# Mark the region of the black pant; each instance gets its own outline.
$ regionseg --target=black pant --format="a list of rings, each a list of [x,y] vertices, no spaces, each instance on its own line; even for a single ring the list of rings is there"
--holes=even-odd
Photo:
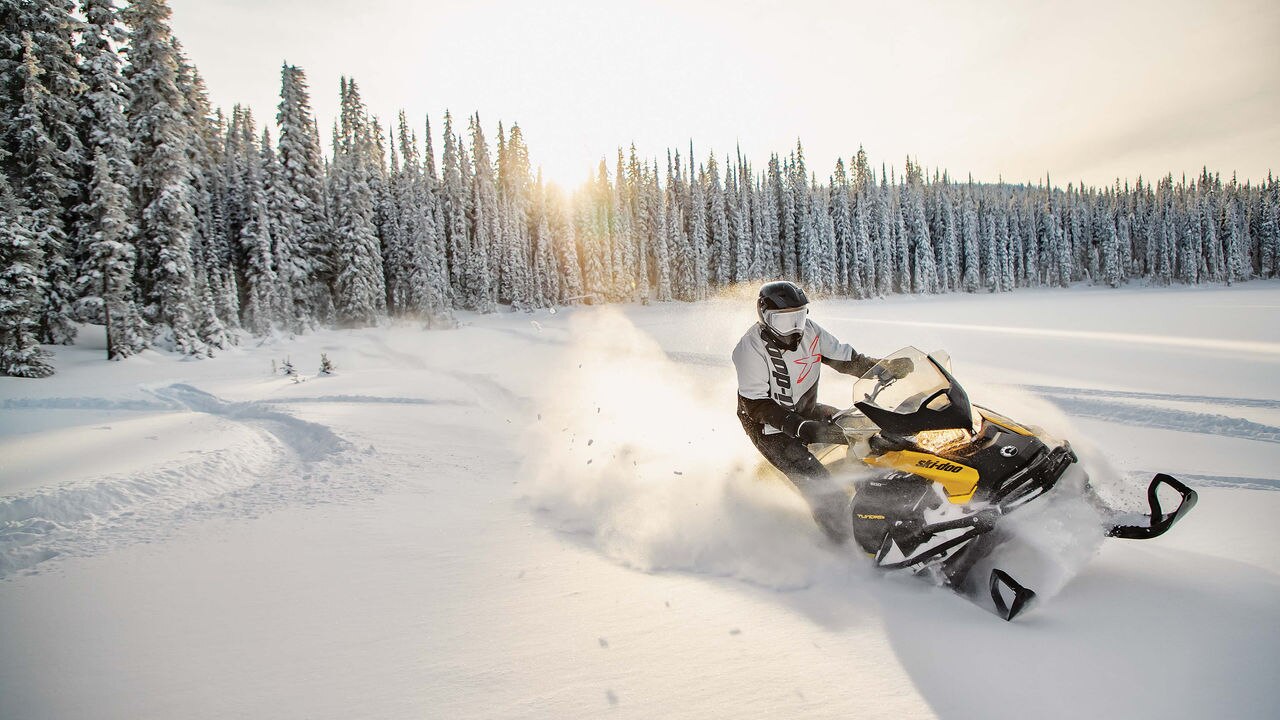
[[[764,426],[740,411],[738,416],[748,437],[763,456],[789,479],[808,503],[819,526],[836,542],[845,542],[851,529],[851,520],[845,511],[848,498],[832,481],[829,470],[810,452],[806,442],[783,433],[764,434]],[[835,408],[820,405],[817,410],[821,417],[826,418],[837,412]]]

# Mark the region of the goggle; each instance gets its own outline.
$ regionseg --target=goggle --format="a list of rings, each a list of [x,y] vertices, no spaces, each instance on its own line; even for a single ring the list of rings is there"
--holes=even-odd
[[[781,336],[801,333],[804,329],[807,317],[807,306],[798,308],[775,310],[765,310],[763,314],[766,324]]]

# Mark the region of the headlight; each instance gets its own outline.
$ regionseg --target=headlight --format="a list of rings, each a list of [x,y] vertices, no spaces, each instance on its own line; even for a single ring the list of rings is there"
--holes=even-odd
[[[923,450],[936,454],[948,449],[968,444],[974,435],[965,429],[944,429],[918,432],[914,437],[914,443]]]

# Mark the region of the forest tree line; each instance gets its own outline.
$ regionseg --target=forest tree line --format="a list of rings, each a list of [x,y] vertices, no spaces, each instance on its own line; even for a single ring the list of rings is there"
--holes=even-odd
[[[108,358],[119,359],[151,347],[204,356],[250,335],[372,325],[388,317],[416,318],[428,327],[452,327],[456,310],[530,309],[582,303],[701,300],[730,284],[795,279],[815,295],[866,298],[894,293],[1003,292],[1019,287],[1093,284],[1234,282],[1280,275],[1280,182],[1243,183],[1211,173],[1094,187],[962,182],[907,159],[904,169],[873,166],[862,149],[821,178],[806,164],[802,144],[757,168],[740,153],[696,157],[692,147],[651,159],[631,148],[601,162],[589,182],[568,196],[534,171],[520,126],[499,124],[492,145],[477,114],[461,120],[445,112],[436,144],[429,120],[418,129],[403,114],[386,127],[366,109],[354,79],[340,80],[340,113],[323,146],[303,70],[285,63],[274,123],[257,118],[249,108],[214,109],[199,74],[170,30],[165,0],[136,0],[119,9],[111,0],[0,0],[0,373],[33,377],[52,374],[44,344],[70,344],[79,322],[106,325]]]

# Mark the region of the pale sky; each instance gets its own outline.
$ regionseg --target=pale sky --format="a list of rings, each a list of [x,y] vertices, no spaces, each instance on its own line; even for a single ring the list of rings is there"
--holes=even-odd
[[[389,0],[171,0],[173,29],[204,76],[215,105],[249,104],[260,122],[274,121],[282,60],[305,69],[327,152],[340,75],[354,76],[370,109],[387,124],[402,107],[417,130],[430,112],[437,145],[445,108],[461,120],[478,109],[492,143],[498,121],[520,123],[534,162],[559,184],[575,188],[600,161],[634,142],[643,156],[665,158],[666,148],[694,146],[697,157],[732,154],[736,145],[762,170],[770,152],[787,153],[801,137],[809,166],[824,181],[838,156],[850,157],[862,143],[874,162],[902,167],[908,153],[926,166],[981,180],[1035,181],[1050,172],[1054,183],[1110,184],[1114,179],[1199,172],[1200,166],[1257,180],[1280,168],[1280,3],[1275,0],[1167,0],[1052,2],[1005,0],[931,2],[904,0],[695,1],[511,0],[400,2]]]

